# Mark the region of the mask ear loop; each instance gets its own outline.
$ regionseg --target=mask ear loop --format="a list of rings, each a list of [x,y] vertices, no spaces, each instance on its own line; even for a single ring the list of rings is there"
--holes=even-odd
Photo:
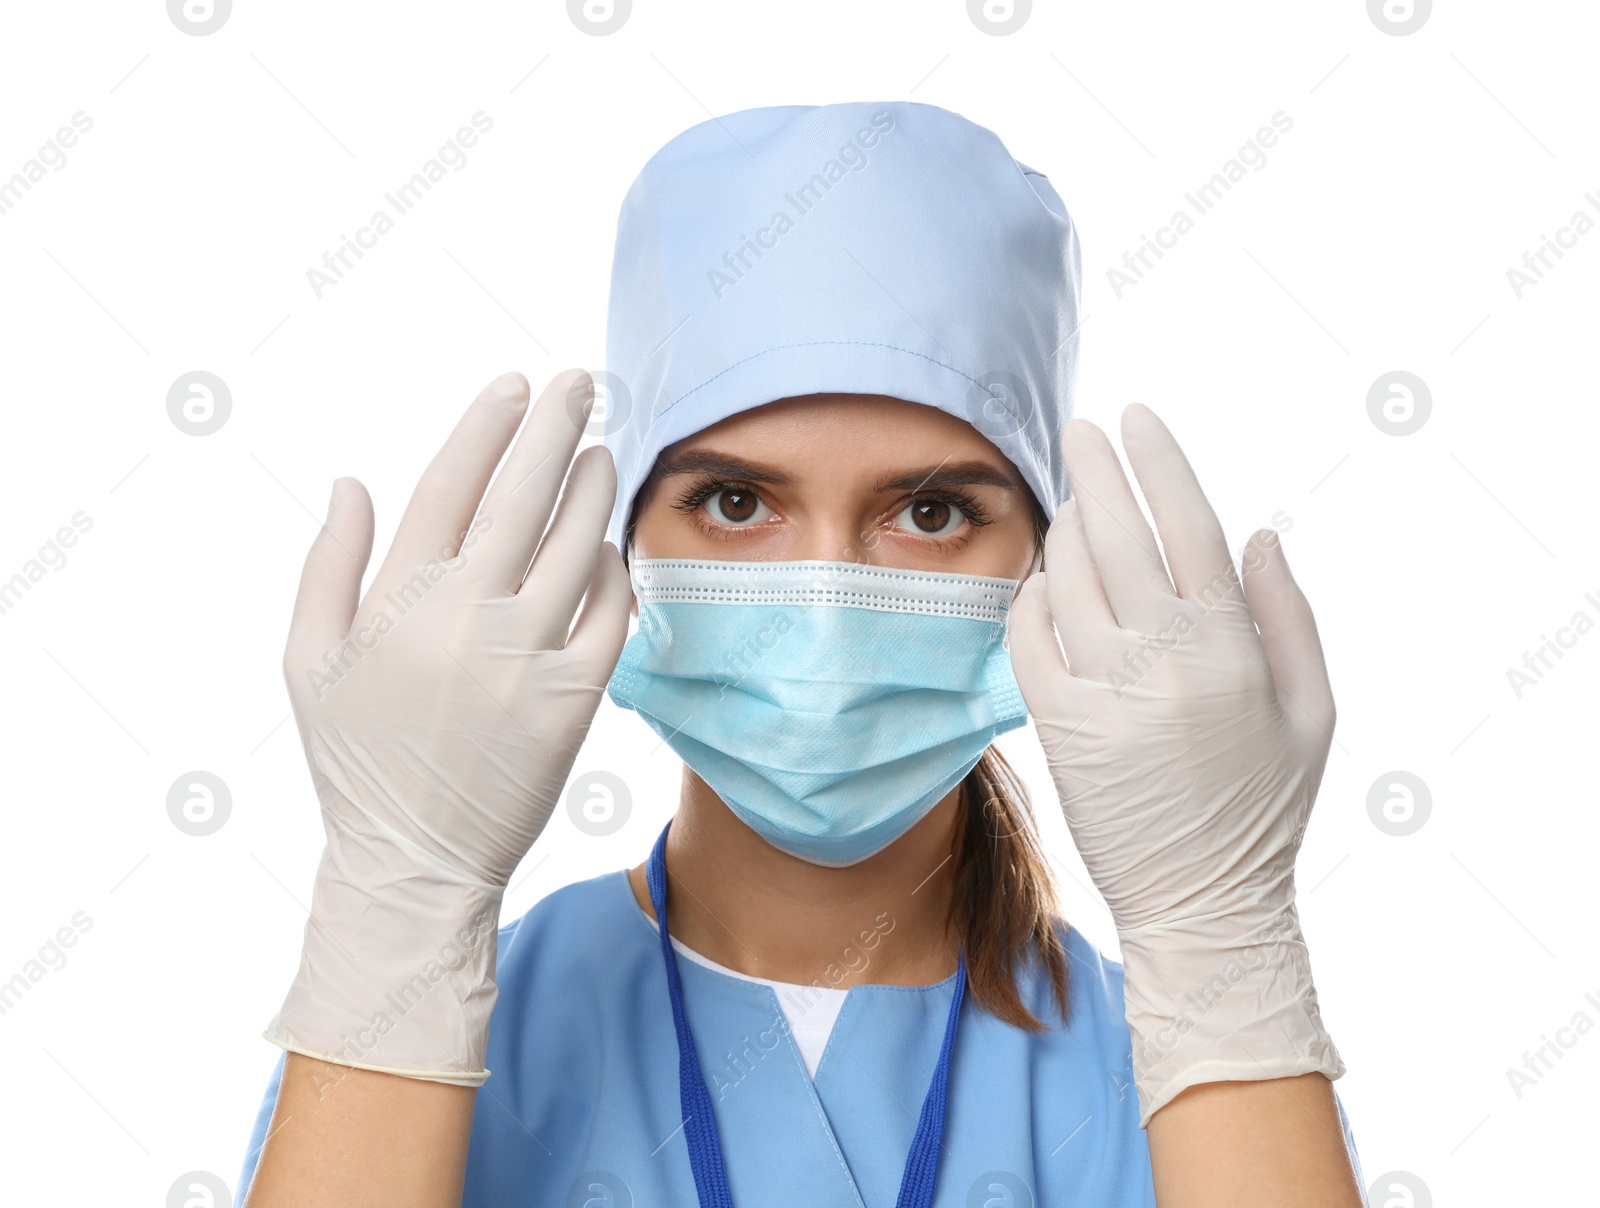
[[[1045,542],[1041,540],[1034,552],[1034,561],[1027,576],[1023,580],[1044,569],[1045,553]],[[1072,500],[1075,496],[1069,491],[1064,502]]]
[[[630,606],[630,616],[639,617],[639,608],[638,591],[634,584],[634,568],[636,560],[635,541],[627,538],[624,545],[623,554],[624,565],[628,573],[630,584],[630,591],[633,597]]]

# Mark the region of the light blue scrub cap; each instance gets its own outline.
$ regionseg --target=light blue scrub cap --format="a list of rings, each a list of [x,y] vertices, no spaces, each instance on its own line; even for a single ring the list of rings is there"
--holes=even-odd
[[[1076,376],[1081,274],[1079,240],[1062,200],[1044,175],[1013,159],[996,134],[944,108],[910,101],[753,108],[701,122],[673,138],[647,162],[624,199],[618,223],[608,316],[605,437],[616,464],[619,490],[606,537],[620,548],[632,501],[663,448],[733,415],[781,398],[818,393],[881,394],[930,405],[971,423],[1016,465],[1050,518],[1070,493],[1058,447]]]

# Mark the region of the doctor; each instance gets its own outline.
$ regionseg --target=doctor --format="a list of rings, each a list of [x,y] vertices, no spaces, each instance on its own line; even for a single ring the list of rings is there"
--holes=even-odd
[[[266,1036],[286,1051],[264,1099],[239,1187],[250,1208],[316,1205],[882,1206],[1362,1205],[1353,1141],[1331,1083],[1345,1068],[1322,1020],[1294,904],[1294,864],[1331,742],[1334,708],[1314,622],[1270,529],[1251,536],[1239,572],[1184,453],[1152,411],[1127,408],[1121,438],[1161,536],[1159,547],[1105,434],[1071,413],[1080,291],[1078,236],[1056,190],[984,129],[933,105],[892,102],[750,109],[691,127],[649,160],[622,205],[612,279],[605,445],[574,456],[594,399],[587,373],[559,374],[534,403],[521,375],[500,377],[470,406],[418,485],[386,559],[362,594],[375,523],[365,489],[341,478],[302,577],[283,665],[327,832],[298,972]],[[637,715],[685,761],[679,807],[643,864],[561,889],[501,928],[503,890],[557,807],[602,692]],[[1057,915],[1023,789],[991,742],[1031,717],[1078,850],[1117,922],[1123,964],[1108,960]]]

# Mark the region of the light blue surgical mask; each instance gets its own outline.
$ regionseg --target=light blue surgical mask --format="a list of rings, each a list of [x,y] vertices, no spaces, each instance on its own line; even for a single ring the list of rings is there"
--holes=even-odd
[[[826,561],[746,562],[685,559],[631,559],[630,570],[639,610],[639,629],[626,643],[607,689],[617,705],[636,711],[746,824],[783,851],[819,865],[847,866],[868,858],[900,837],[966,776],[996,736],[1024,724],[1027,713],[1004,643],[1006,618],[1017,580]]]

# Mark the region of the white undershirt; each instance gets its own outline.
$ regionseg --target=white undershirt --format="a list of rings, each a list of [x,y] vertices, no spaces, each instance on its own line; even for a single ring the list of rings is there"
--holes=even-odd
[[[847,989],[827,988],[772,980],[745,974],[721,965],[687,947],[676,937],[670,937],[675,951],[693,962],[731,977],[768,986],[773,989],[808,1072],[813,1078],[847,993]],[[644,918],[659,935],[659,928],[655,920],[641,911]]]

